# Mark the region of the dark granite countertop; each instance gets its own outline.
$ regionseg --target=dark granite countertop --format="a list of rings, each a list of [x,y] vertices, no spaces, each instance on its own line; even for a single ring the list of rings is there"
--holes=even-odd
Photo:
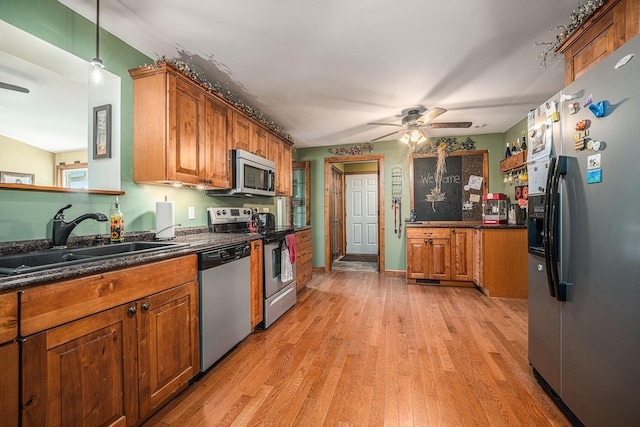
[[[310,226],[303,226],[299,227],[295,227],[294,229],[294,232],[298,232],[310,229],[313,228]]]
[[[245,242],[262,238],[260,234],[209,233],[206,227],[182,231],[176,229],[176,237],[171,242],[186,244],[174,247],[170,246],[159,250],[145,253],[125,255],[112,258],[100,259],[75,265],[22,274],[10,275],[0,275],[0,293],[54,281],[67,279],[124,268],[139,264],[154,262],[222,247],[226,245]],[[15,242],[4,244],[5,250],[2,254],[7,254],[7,247],[13,248],[12,253],[21,252],[15,248],[22,248],[22,253],[26,250],[40,250],[46,248],[45,243],[37,242],[21,243]],[[153,232],[144,233],[127,234],[127,241],[144,241],[153,240]]]
[[[494,225],[485,225],[481,223],[454,223],[432,222],[414,222],[406,221],[405,224],[407,228],[464,228],[487,229],[525,229],[528,227],[525,225],[498,224]]]

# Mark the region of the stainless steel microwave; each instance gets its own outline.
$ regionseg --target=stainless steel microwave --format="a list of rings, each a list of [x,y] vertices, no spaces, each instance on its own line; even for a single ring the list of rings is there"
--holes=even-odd
[[[263,196],[267,197],[276,195],[275,188],[276,179],[274,162],[244,150],[232,150],[232,168],[233,180],[231,189],[210,190],[206,190],[205,194],[212,196]]]

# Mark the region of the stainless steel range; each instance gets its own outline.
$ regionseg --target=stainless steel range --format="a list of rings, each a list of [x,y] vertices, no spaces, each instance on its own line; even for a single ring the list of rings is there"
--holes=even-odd
[[[264,219],[270,215],[261,214],[259,216],[256,208],[245,208],[213,207],[207,209],[208,224],[211,232],[222,233],[249,233],[255,230],[261,234],[264,245],[264,275],[264,312],[262,326],[266,329],[297,302],[296,291],[295,244],[294,231],[291,227],[281,228],[275,227],[275,221]]]

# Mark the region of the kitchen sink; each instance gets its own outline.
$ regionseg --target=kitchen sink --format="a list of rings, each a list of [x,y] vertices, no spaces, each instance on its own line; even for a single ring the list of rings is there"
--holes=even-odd
[[[0,256],[0,274],[11,275],[34,272],[54,268],[70,266],[100,259],[109,259],[122,256],[145,253],[189,245],[171,242],[137,241],[109,245],[58,249],[44,250],[5,256]]]

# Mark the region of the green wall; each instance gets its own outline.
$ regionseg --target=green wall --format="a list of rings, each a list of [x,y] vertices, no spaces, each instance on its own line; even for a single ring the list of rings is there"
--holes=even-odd
[[[385,222],[385,270],[396,271],[404,271],[406,264],[406,242],[404,231],[400,239],[393,232],[393,212],[391,208],[391,169],[398,167],[402,168],[403,181],[402,186],[402,207],[401,218],[408,218],[410,213],[409,172],[409,150],[408,146],[398,141],[375,142],[373,154],[380,154],[384,156],[384,182]],[[325,243],[324,204],[324,158],[337,156],[329,149],[342,146],[329,146],[327,147],[301,148],[297,150],[297,160],[310,162],[311,208],[311,222],[313,237],[313,266],[325,266]],[[470,136],[476,143],[476,150],[489,150],[489,192],[505,192],[502,176],[499,172],[499,163],[503,156],[504,134],[488,134]],[[345,162],[349,162],[349,156],[344,156]]]
[[[128,69],[153,62],[153,60],[107,32],[102,31],[100,37],[100,56],[108,70],[121,78],[122,115],[121,120],[121,189],[127,193],[120,197],[121,207],[125,217],[126,231],[146,231],[155,229],[155,201],[164,200],[165,195],[175,203],[175,221],[183,226],[201,226],[207,224],[205,213],[208,206],[238,206],[267,207],[275,213],[275,198],[251,199],[250,203],[244,199],[207,197],[201,191],[149,185],[140,185],[132,182],[133,172],[133,82],[128,73]],[[67,211],[67,218],[72,219],[87,211],[98,211],[108,214],[114,200],[112,196],[77,193],[59,193],[34,191],[0,190],[0,242],[20,240],[43,239],[51,236],[51,221],[56,211],[70,202],[74,206]],[[95,25],[58,2],[51,0],[1,0],[0,5],[0,19],[90,62],[95,55]],[[85,220],[74,231],[72,235],[89,235],[107,232],[108,224]],[[188,207],[196,207],[196,220],[188,220]]]

